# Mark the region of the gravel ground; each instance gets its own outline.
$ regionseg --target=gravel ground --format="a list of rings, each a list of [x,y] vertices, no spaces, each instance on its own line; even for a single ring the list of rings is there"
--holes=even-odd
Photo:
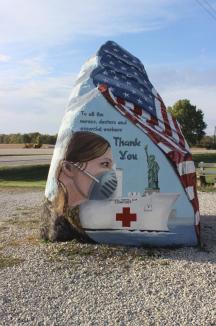
[[[216,193],[199,193],[199,197],[202,217],[201,222],[202,230],[203,248],[157,249],[142,249],[80,244],[75,242],[53,244],[40,241],[37,234],[40,209],[44,194],[40,191],[12,190],[0,190],[0,212],[1,262],[0,277],[1,281],[0,294],[0,325],[54,325],[58,326],[71,325],[194,325],[216,325],[216,310],[215,306],[216,298]]]

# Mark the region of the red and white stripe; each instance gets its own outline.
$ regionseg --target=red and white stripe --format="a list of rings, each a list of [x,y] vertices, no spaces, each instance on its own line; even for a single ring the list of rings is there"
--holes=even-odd
[[[181,131],[180,126],[177,121],[167,110],[159,94],[153,89],[152,92],[155,97],[155,101],[157,117],[151,116],[149,112],[145,111],[143,107],[139,107],[121,98],[115,97],[111,90],[104,84],[100,84],[98,88],[105,98],[123,115],[150,137],[150,138],[161,150],[172,163],[190,201],[194,209],[196,230],[199,237],[200,224],[199,209],[196,187],[196,177],[195,168],[189,148],[189,147]]]

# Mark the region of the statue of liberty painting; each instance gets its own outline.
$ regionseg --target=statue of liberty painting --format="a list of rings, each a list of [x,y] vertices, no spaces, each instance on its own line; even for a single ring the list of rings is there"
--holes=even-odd
[[[157,190],[159,189],[158,178],[158,173],[160,168],[156,160],[155,161],[155,156],[151,154],[150,156],[148,153],[148,145],[144,145],[146,146],[144,147],[147,158],[148,168],[148,189],[153,189]]]

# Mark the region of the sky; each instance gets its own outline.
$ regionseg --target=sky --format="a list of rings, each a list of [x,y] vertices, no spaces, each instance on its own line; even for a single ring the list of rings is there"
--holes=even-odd
[[[170,106],[180,99],[189,99],[191,103],[203,111],[207,127],[206,134],[213,135],[216,124],[216,44],[215,40],[216,30],[216,0],[87,0],[83,1],[67,0],[0,0],[0,133],[15,133],[38,132],[50,134],[57,134],[73,84],[82,64],[97,51],[100,46],[108,40],[113,40],[140,59],[144,65],[150,80],[161,96],[166,106]]]

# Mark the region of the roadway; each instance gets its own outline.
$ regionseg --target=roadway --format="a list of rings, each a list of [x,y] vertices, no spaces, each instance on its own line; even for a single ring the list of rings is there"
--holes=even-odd
[[[50,164],[52,156],[53,150],[54,149],[0,149],[0,166],[14,166],[31,165],[35,165]]]

